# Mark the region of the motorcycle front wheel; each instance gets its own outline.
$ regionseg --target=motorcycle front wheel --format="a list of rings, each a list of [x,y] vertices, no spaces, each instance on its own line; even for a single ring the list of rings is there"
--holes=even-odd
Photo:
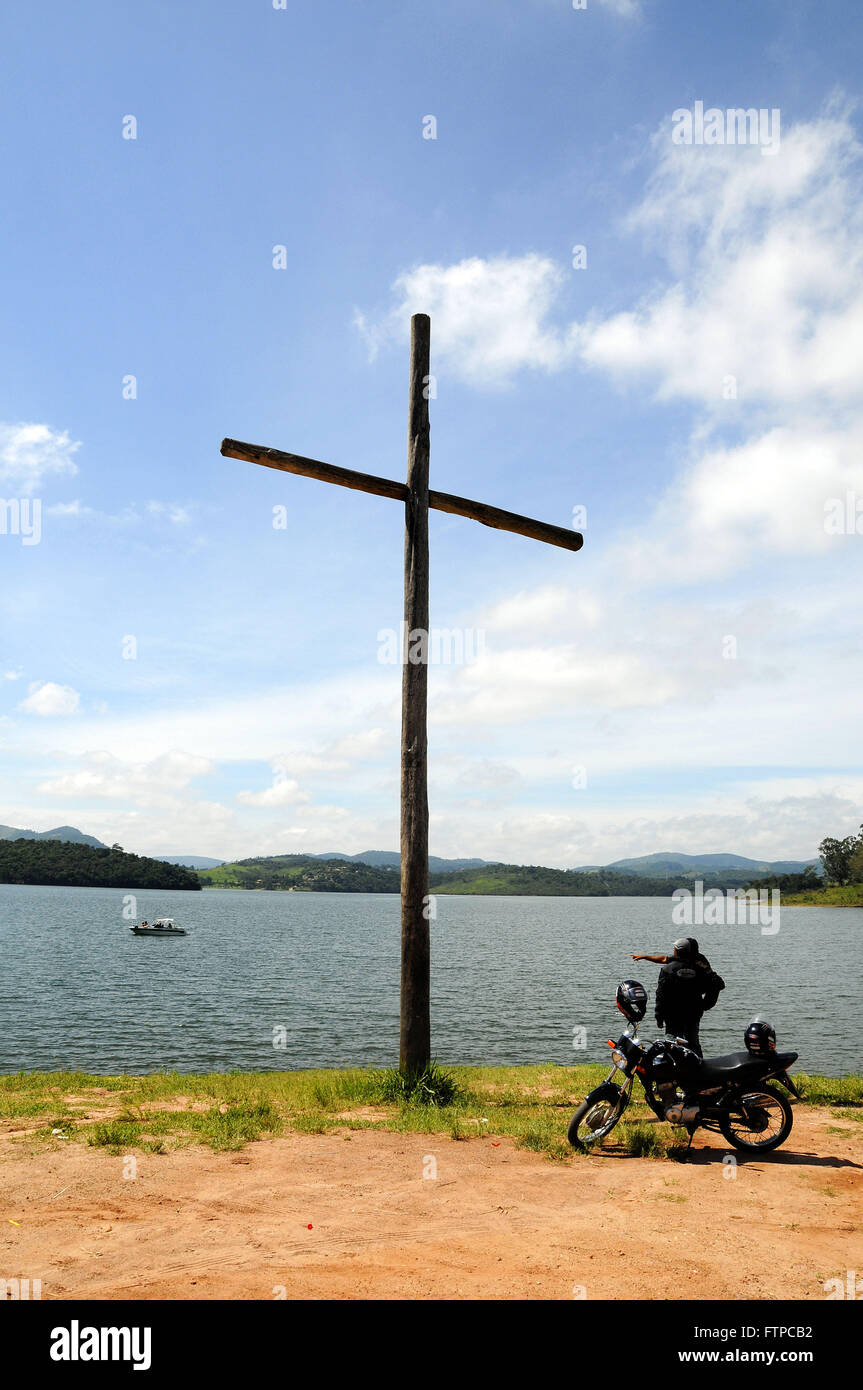
[[[628,1104],[629,1092],[609,1081],[595,1089],[577,1109],[573,1115],[568,1128],[568,1141],[574,1149],[585,1151],[612,1132]]]
[[[724,1137],[738,1149],[749,1152],[764,1152],[774,1149],[783,1143],[791,1132],[793,1121],[793,1112],[787,1097],[771,1088],[766,1086],[761,1090],[746,1093],[741,1099],[741,1110],[725,1114],[720,1121],[720,1128]]]

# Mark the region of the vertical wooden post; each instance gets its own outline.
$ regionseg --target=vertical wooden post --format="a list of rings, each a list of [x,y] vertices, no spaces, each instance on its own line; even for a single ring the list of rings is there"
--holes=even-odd
[[[430,441],[429,434],[428,381],[430,361],[430,318],[418,313],[411,321],[410,388],[405,546],[401,766],[401,986],[400,1067],[403,1072],[422,1070],[430,1059],[430,980],[427,761],[427,692],[430,643],[429,620],[428,494]]]

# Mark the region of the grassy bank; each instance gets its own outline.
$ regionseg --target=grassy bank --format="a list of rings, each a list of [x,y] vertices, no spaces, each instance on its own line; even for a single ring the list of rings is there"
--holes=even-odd
[[[567,1123],[574,1107],[607,1073],[602,1065],[567,1068],[548,1064],[525,1067],[447,1068],[458,1089],[456,1100],[444,1107],[392,1101],[392,1075],[364,1070],[207,1074],[158,1073],[146,1076],[98,1076],[75,1072],[19,1073],[0,1077],[0,1129],[17,1142],[41,1148],[78,1141],[117,1155],[136,1150],[159,1154],[192,1144],[205,1144],[216,1150],[238,1150],[251,1141],[287,1133],[345,1133],[361,1129],[448,1134],[454,1139],[498,1143],[502,1136],[559,1161],[576,1157],[566,1141]],[[680,1131],[651,1123],[652,1114],[639,1099],[637,1086],[627,1115],[604,1146],[612,1151],[673,1157],[680,1152]],[[828,1078],[794,1073],[805,1104],[830,1106],[842,1120],[863,1120],[863,1077]]]
[[[843,886],[832,886],[819,891],[782,895],[781,906],[863,907],[863,884],[852,884]]]

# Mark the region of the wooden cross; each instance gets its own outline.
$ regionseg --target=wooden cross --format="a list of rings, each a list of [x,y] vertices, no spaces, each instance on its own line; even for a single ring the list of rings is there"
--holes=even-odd
[[[407,480],[404,484],[273,449],[225,439],[220,454],[405,502],[404,589],[405,656],[403,666],[401,744],[401,978],[400,1067],[404,1073],[419,1073],[431,1059],[427,762],[427,680],[430,645],[428,523],[428,508],[471,518],[491,528],[510,531],[577,552],[583,546],[582,534],[544,523],[478,502],[429,490],[429,414],[430,318],[420,313],[411,318],[410,385]]]

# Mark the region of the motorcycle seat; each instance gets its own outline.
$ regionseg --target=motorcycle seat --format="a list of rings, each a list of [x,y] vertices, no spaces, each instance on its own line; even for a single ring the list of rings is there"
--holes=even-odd
[[[717,1057],[702,1059],[698,1078],[700,1082],[709,1081],[745,1080],[748,1074],[754,1076],[763,1076],[766,1070],[785,1070],[797,1059],[798,1053],[775,1053],[768,1057],[757,1057],[746,1051],[742,1051]]]

